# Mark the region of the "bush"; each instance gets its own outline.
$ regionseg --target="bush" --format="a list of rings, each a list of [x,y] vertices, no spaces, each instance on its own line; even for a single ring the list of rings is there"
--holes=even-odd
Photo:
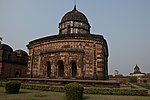
[[[66,96],[66,100],[81,100],[83,96],[83,92],[84,88],[83,86],[77,83],[70,83],[66,85],[65,84],[64,90],[65,88]]]
[[[148,90],[144,89],[127,89],[113,88],[99,88],[93,87],[89,87],[84,89],[84,93],[91,94],[97,94],[112,95],[131,95],[134,96],[132,95],[143,96],[148,95]]]
[[[135,76],[131,76],[129,79],[130,82],[132,83],[136,83],[137,81],[137,77]]]
[[[20,89],[21,83],[16,81],[10,81],[6,83],[5,88],[5,92],[9,94],[18,94]]]
[[[50,91],[57,92],[64,92],[64,87],[60,86],[59,87],[57,86],[53,86],[49,88]]]
[[[22,83],[21,88],[25,89],[29,89],[38,90],[49,91],[50,86],[46,85],[36,84],[23,84]]]
[[[143,87],[143,88],[150,89],[150,83],[143,83],[139,85]]]

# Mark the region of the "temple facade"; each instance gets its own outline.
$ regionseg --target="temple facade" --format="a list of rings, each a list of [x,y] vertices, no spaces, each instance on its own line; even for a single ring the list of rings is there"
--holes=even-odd
[[[108,48],[107,43],[103,36],[99,35],[91,34],[90,29],[91,27],[86,16],[81,12],[77,10],[75,5],[73,10],[66,13],[61,20],[59,24],[59,34],[38,39],[31,41],[27,46],[29,51],[28,72],[27,71],[28,77],[37,78],[41,78],[60,79],[79,79],[104,80],[108,79]]]

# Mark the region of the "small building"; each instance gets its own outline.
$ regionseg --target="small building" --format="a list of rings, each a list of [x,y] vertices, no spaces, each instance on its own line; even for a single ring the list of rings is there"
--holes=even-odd
[[[0,42],[0,79],[9,78],[15,78],[22,77],[26,77],[27,68],[28,62],[28,55],[25,51],[21,50],[19,50],[13,51],[13,50],[10,46],[6,44],[1,44]]]
[[[140,68],[136,65],[134,68],[134,72],[132,74],[131,72],[129,76],[137,76],[138,77],[145,76],[145,73],[141,73]]]

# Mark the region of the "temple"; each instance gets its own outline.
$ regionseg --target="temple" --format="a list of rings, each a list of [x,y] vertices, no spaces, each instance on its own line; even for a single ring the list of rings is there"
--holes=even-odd
[[[141,73],[140,68],[136,65],[134,68],[134,72],[132,74],[131,72],[129,76],[135,76],[140,77],[141,76],[145,76],[145,73]]]
[[[62,18],[60,23],[59,24],[59,31],[58,35],[55,35],[42,38],[31,41],[29,43],[27,46],[29,51],[28,72],[27,71],[28,77],[35,78],[39,78],[60,79],[80,79],[101,80],[107,80],[108,78],[108,49],[107,42],[102,35],[99,35],[91,34],[90,29],[91,27],[87,18],[83,13],[77,10],[76,6],[74,6],[73,10],[70,11],[65,14]]]
[[[0,43],[0,79],[13,78],[18,78],[22,77],[22,78],[26,77],[27,68],[28,64],[28,55],[25,51],[18,49],[20,50],[17,50],[13,51],[13,50],[9,45]]]

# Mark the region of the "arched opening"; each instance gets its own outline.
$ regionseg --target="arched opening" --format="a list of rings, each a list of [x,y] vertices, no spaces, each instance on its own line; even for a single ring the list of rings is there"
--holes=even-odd
[[[15,74],[15,78],[19,78],[20,76],[20,74],[18,70]]]
[[[8,60],[12,60],[11,55],[9,52],[8,56]]]
[[[75,78],[77,74],[77,66],[75,61],[72,61],[71,64],[71,73],[73,78]]]
[[[62,60],[59,60],[57,63],[58,73],[58,77],[63,77],[64,73],[64,65]]]
[[[71,29],[69,28],[71,28],[69,24],[67,27],[67,33],[70,33],[71,31]]]
[[[46,64],[46,76],[49,77],[50,77],[51,71],[51,65],[49,61],[47,61]]]

